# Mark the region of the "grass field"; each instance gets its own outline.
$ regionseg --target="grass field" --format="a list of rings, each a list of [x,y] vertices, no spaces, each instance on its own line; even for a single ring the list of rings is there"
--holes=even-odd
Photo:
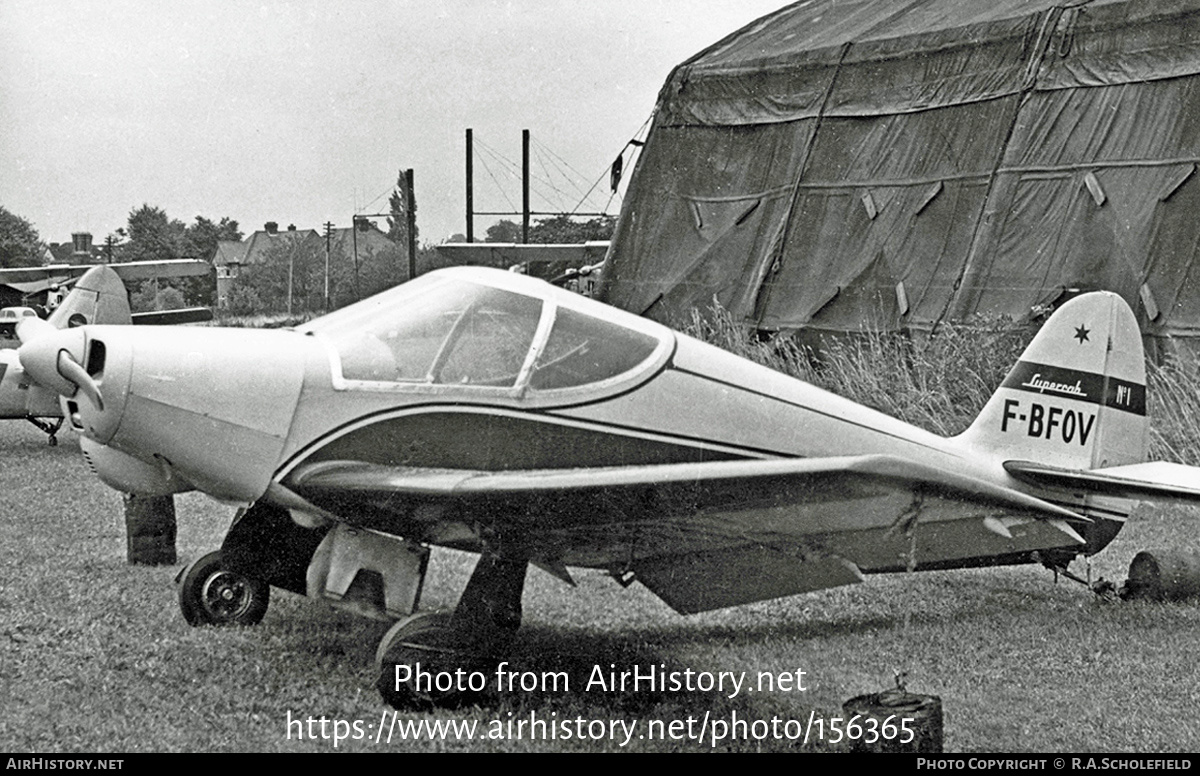
[[[1200,606],[1185,604],[1110,603],[1038,567],[874,576],[862,585],[691,617],[679,617],[637,584],[625,590],[603,575],[580,571],[576,590],[534,569],[525,595],[525,622],[511,656],[514,671],[570,673],[571,691],[521,691],[460,710],[398,715],[400,721],[476,721],[481,733],[520,719],[638,721],[633,740],[513,740],[340,741],[337,749],[355,751],[841,750],[844,746],[776,739],[721,741],[639,739],[653,720],[746,720],[832,718],[851,696],[888,687],[896,669],[909,671],[909,689],[942,697],[947,752],[1195,751],[1200,747],[1198,682]],[[173,579],[180,567],[126,566],[122,499],[90,476],[70,434],[54,449],[30,426],[0,423],[0,702],[0,750],[57,752],[186,751],[328,751],[333,740],[299,740],[288,718],[338,720],[359,721],[370,738],[386,711],[373,687],[373,651],[385,627],[277,590],[262,625],[246,629],[189,628],[178,613]],[[806,691],[741,693],[732,699],[719,692],[605,692],[584,686],[595,666],[629,671],[634,665],[672,670],[805,673]],[[1122,581],[1133,554],[1147,547],[1196,544],[1198,511],[1143,507],[1112,546],[1093,560],[1092,574]],[[193,494],[177,497],[180,564],[217,547],[232,511]],[[436,551],[424,602],[450,604],[469,571],[469,557]]]

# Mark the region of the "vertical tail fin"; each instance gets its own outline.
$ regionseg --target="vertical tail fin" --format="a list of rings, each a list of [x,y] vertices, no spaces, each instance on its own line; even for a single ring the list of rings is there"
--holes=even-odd
[[[73,289],[46,321],[33,317],[22,320],[17,326],[17,336],[23,344],[43,335],[61,329],[91,324],[128,325],[132,323],[131,311],[125,286],[115,271],[103,264],[90,269],[78,279]]]
[[[1023,460],[1072,469],[1090,469],[1145,461],[1148,443],[1145,366],[1140,332],[1133,313],[1121,297],[1109,292],[1093,292],[1074,298],[1057,310],[1043,326],[971,427],[959,437],[968,444],[995,452],[1006,460]]]
[[[68,296],[49,318],[49,322],[59,329],[88,324],[128,325],[132,322],[127,290],[117,273],[109,267],[99,264],[81,276]]]

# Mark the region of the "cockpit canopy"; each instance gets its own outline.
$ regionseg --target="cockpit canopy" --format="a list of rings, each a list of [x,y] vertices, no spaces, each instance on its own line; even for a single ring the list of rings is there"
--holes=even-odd
[[[351,382],[470,386],[520,391],[550,391],[608,382],[653,362],[669,348],[668,334],[654,325],[530,279],[501,272],[478,271],[469,280],[463,270],[431,273],[298,328],[325,338],[337,353],[343,381]],[[632,321],[618,323],[608,318],[625,316]]]

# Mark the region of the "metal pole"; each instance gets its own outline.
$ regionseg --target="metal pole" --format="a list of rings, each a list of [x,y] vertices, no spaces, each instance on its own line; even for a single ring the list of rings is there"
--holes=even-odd
[[[529,240],[530,216],[530,197],[529,186],[530,164],[529,154],[530,132],[527,128],[522,133],[522,177],[523,211],[522,242],[527,244]]]
[[[408,280],[416,277],[416,238],[414,173],[413,168],[404,171],[405,188],[406,218],[408,241]]]
[[[352,235],[353,249],[355,302],[361,299],[359,283],[359,263],[357,247],[357,236],[359,216],[352,216]]]
[[[473,236],[473,132],[472,128],[467,128],[465,138],[466,157],[465,161],[466,167],[466,240],[469,244],[474,241]]]

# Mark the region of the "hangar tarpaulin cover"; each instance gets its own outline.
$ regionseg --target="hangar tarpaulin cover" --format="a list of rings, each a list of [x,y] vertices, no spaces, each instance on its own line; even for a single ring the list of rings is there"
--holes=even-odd
[[[1154,337],[1200,337],[1200,0],[1098,0],[1061,3],[1028,0],[808,0],[785,7],[728,36],[677,67],[661,91],[650,131],[629,188],[599,292],[605,302],[670,322],[716,300],[738,317],[766,330],[858,331],[862,328],[929,330],[941,321],[1000,314],[1020,319],[1074,288],[1116,290],[1137,310],[1144,331]]]

